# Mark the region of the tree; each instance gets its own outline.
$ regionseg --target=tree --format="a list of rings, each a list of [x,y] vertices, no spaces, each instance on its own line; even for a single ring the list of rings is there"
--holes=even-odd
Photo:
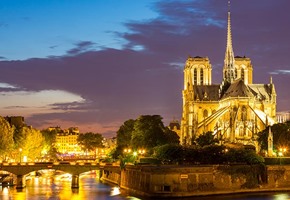
[[[123,147],[127,147],[130,146],[131,139],[133,130],[134,130],[134,126],[135,120],[131,119],[130,119],[126,121],[121,126],[117,132],[117,146]]]
[[[162,121],[162,117],[158,115],[145,115],[141,116],[137,119],[136,120],[134,124],[134,129],[132,133],[131,143],[132,147],[136,149],[139,148],[144,148],[148,150],[152,150],[152,148],[169,143],[180,143],[173,137],[174,132],[170,132],[167,128],[165,128],[163,123]],[[178,138],[178,136],[176,137],[175,138]]]
[[[40,157],[43,149],[44,143],[44,139],[40,131],[36,129],[30,127],[24,126],[25,127],[20,127],[15,130],[18,130],[14,132],[14,138],[18,138],[15,141],[15,146],[14,153],[20,156],[27,156],[28,158],[29,159],[34,161],[36,157]],[[18,150],[21,149],[21,151]]]
[[[103,138],[104,137],[100,134],[98,133],[86,132],[88,133],[80,134],[77,139],[78,145],[80,145],[83,150],[86,151],[96,151],[97,148],[99,148],[103,147],[103,142],[102,144]]]
[[[204,133],[197,138],[196,141],[198,145],[202,147],[208,145],[212,145],[218,143],[218,139],[214,138],[213,132],[209,131],[205,133]]]
[[[41,130],[41,133],[44,139],[44,150],[49,157],[56,159],[57,157],[57,150],[55,146],[56,140],[57,131],[58,130],[54,129],[50,131],[49,129],[44,129],[46,130]]]
[[[167,127],[165,127],[162,121],[162,117],[158,115],[143,115],[136,119],[137,120],[130,119],[124,122],[121,126],[117,132],[117,146],[115,150],[112,154],[113,158],[117,158],[125,152],[122,151],[126,148],[131,148],[132,150],[136,150],[139,148],[146,149],[147,155],[154,147],[166,144],[179,144],[179,136],[173,131],[172,131]]]
[[[182,162],[184,159],[184,149],[181,145],[177,144],[166,144],[164,145],[155,147],[155,152],[154,157],[155,157],[164,163],[173,164]]]
[[[272,126],[271,127],[271,131],[273,135],[273,149],[277,151],[280,148],[287,148],[289,151],[290,147],[290,122],[285,122],[287,123],[281,123],[275,124]],[[259,142],[261,146],[261,150],[267,150],[268,148],[268,143],[269,125],[267,128],[262,131],[258,133],[258,142]]]
[[[112,157],[115,159],[119,158],[119,156],[123,154],[123,150],[131,146],[131,141],[132,133],[134,129],[134,125],[135,121],[136,120],[131,119],[127,120],[122,124],[117,132],[117,143],[116,147],[111,153]]]
[[[5,161],[7,154],[9,154],[10,153],[12,149],[14,144],[13,137],[14,128],[10,126],[10,125],[4,118],[0,116],[0,155]]]

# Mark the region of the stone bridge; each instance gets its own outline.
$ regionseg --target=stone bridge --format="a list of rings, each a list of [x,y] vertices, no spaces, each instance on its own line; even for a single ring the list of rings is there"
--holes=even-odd
[[[29,174],[30,172],[48,169],[52,169],[62,171],[68,173],[72,175],[72,179],[71,186],[73,188],[78,188],[79,186],[79,175],[82,173],[94,170],[99,170],[103,171],[104,170],[116,173],[121,173],[120,166],[106,164],[102,164],[91,162],[93,163],[87,162],[89,163],[75,162],[52,162],[30,163],[26,163],[22,162],[24,163],[0,163],[0,171],[6,171],[11,173],[17,176],[16,184],[16,188],[21,188],[25,187],[25,176]]]

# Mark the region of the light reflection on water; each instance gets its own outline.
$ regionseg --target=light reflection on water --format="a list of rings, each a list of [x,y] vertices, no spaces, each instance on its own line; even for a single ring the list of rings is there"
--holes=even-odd
[[[79,189],[71,189],[71,177],[66,176],[58,177],[34,177],[27,180],[25,189],[20,190],[16,190],[15,187],[0,187],[0,200],[84,200],[92,200],[96,199],[101,200],[122,200],[126,199],[135,200],[146,199],[144,198],[139,198],[127,195],[123,191],[121,194],[118,187],[111,186],[101,183],[98,179],[95,174],[88,174],[80,176],[80,185]],[[195,197],[187,198],[181,198],[183,200],[241,200],[290,200],[290,193],[283,192],[275,193],[262,193],[250,194],[252,193],[244,194],[229,195],[213,196]],[[178,200],[179,198],[174,198],[174,200]],[[168,200],[171,198],[166,198]]]
[[[118,188],[101,183],[98,179],[95,174],[88,174],[80,176],[80,185],[79,189],[71,189],[71,178],[45,177],[35,177],[31,178],[26,181],[26,187],[21,190],[16,190],[15,187],[0,187],[0,200],[50,200],[79,200],[86,199],[90,200],[99,199],[97,200],[108,199],[120,200],[127,199],[137,200],[140,198],[131,197],[125,194],[121,194]]]
[[[286,192],[276,192],[278,193],[272,192],[268,192],[262,193],[248,193],[240,194],[224,195],[212,196],[194,197],[182,199],[185,200],[290,200],[290,194]]]

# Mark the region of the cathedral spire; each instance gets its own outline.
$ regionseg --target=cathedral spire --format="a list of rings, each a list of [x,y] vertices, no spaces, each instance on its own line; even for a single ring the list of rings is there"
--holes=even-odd
[[[224,66],[224,71],[223,69],[224,75],[224,79],[228,82],[230,83],[234,81],[236,77],[234,63],[234,55],[232,43],[231,25],[230,12],[230,0],[228,2],[228,17],[227,34],[227,42],[225,55]]]

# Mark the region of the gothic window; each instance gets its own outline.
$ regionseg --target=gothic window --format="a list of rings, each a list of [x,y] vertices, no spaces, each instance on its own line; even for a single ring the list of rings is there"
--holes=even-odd
[[[244,129],[241,125],[241,127],[239,127],[239,136],[242,137],[244,136]]]
[[[203,68],[201,68],[200,71],[200,84],[203,85],[203,79],[204,75]]]
[[[235,76],[234,74],[235,78],[234,76],[235,80],[237,77],[237,69],[235,69]]]
[[[194,72],[194,85],[197,85],[197,69],[195,67]]]
[[[208,117],[208,111],[205,109],[203,112],[203,116],[204,118]]]
[[[241,78],[244,82],[245,79],[244,78],[244,69],[242,67],[241,72]]]
[[[247,111],[246,106],[242,106],[241,119],[242,121],[246,121],[247,119]]]

